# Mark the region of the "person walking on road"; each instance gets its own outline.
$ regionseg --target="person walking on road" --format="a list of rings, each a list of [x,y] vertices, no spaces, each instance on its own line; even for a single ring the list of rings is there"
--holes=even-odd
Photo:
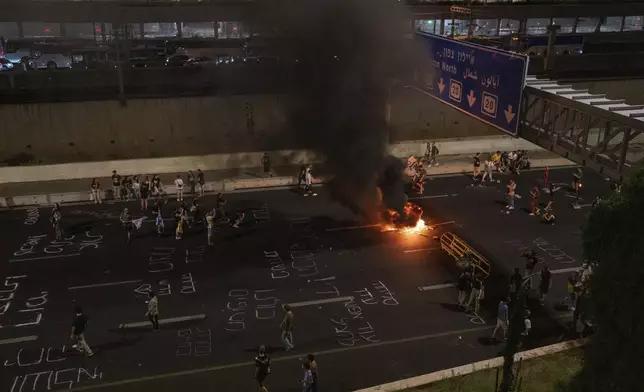
[[[181,177],[181,175],[177,175],[177,176],[174,182],[176,188],[177,194],[177,199],[178,203],[183,201],[184,183]]]
[[[457,304],[459,308],[464,309],[468,298],[468,294],[471,288],[471,277],[468,271],[463,271],[459,277],[457,284],[458,296]]]
[[[146,315],[149,319],[152,325],[153,330],[158,333],[159,329],[159,322],[158,317],[159,313],[158,306],[158,298],[153,291],[148,291],[149,300],[147,302],[147,306],[148,304]]]
[[[55,239],[59,241],[62,240],[62,214],[60,210],[60,205],[56,202],[52,210],[51,223],[54,230]]]
[[[72,347],[76,349],[81,352],[84,352],[86,356],[90,357],[94,355],[93,351],[91,349],[87,343],[85,339],[85,334],[86,326],[88,321],[87,317],[83,314],[81,306],[75,306],[75,316],[73,321],[71,330],[70,339],[75,342]]]
[[[271,170],[271,161],[270,157],[266,151],[263,155],[261,164],[262,163],[264,174],[267,177],[273,177]]]
[[[309,363],[312,376],[311,392],[317,392],[318,382],[318,368],[316,359],[314,354],[308,354],[307,357],[308,363]]]
[[[492,182],[494,181],[493,176],[493,165],[491,161],[487,159],[484,163],[484,172],[481,181],[481,183],[487,182],[485,181]]]
[[[545,303],[546,297],[550,288],[552,284],[552,274],[547,265],[543,267],[540,273],[540,281],[539,285],[540,295],[540,302],[542,306],[546,304]]]
[[[257,383],[258,387],[258,392],[269,392],[265,385],[265,381],[267,377],[271,372],[271,361],[266,352],[265,345],[260,345],[257,356],[255,358],[255,379]]]
[[[293,335],[294,315],[291,308],[288,304],[284,304],[282,309],[286,312],[283,320],[280,325],[282,331],[281,338],[287,352],[293,349],[294,347]]]
[[[313,377],[310,364],[306,361],[302,362],[302,367],[304,371],[303,377],[300,381],[300,382],[302,386],[302,391],[305,392],[312,392]]]
[[[497,323],[493,331],[492,340],[494,340],[497,332],[500,327],[503,333],[503,338],[504,342],[507,338],[507,335],[509,327],[509,310],[508,305],[509,299],[500,301],[498,308],[497,317]]]
[[[479,179],[478,178],[478,177],[480,173],[480,167],[481,163],[480,154],[481,153],[477,152],[474,157],[473,160],[473,180]]]
[[[112,172],[111,180],[112,178],[112,182],[113,200],[117,200],[121,199],[121,176],[116,172],[118,171],[114,170]]]
[[[466,310],[468,312],[473,312],[477,316],[479,315],[480,307],[480,302],[484,296],[484,286],[480,275],[476,274],[472,283],[472,288]]]
[[[199,191],[199,195],[200,197],[204,196],[204,183],[205,185],[204,173],[200,170],[202,169],[197,169],[197,182],[199,186],[198,191]]]
[[[100,183],[95,177],[92,181],[90,188],[92,198],[95,204],[102,204],[101,190],[100,185]]]
[[[507,211],[508,209],[507,214],[509,214],[515,207],[516,188],[516,184],[514,180],[510,180],[507,186],[507,207],[506,205]]]

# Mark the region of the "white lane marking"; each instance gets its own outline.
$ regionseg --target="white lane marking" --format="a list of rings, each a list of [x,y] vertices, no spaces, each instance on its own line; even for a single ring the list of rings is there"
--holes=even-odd
[[[19,262],[28,261],[43,260],[60,258],[71,257],[76,257],[82,255],[79,253],[74,253],[72,254],[56,255],[28,258],[10,259],[9,262]]]
[[[334,228],[326,229],[327,232],[341,231],[346,230],[351,230],[376,227],[382,226],[379,224],[372,224],[370,225],[363,225],[353,226]]]
[[[197,314],[199,315],[177,317],[173,318],[159,319],[159,324],[163,325],[168,324],[179,322],[195,320],[202,320],[206,318],[206,314]],[[144,321],[142,322],[137,322],[120,324],[119,328],[123,329],[128,328],[138,328],[152,325],[149,321]]]
[[[425,248],[419,249],[405,250],[404,253],[409,253],[424,252],[436,250],[442,249],[439,247],[434,247],[432,248]]]
[[[347,296],[345,297],[332,298],[328,299],[316,300],[300,302],[293,303],[287,304],[292,308],[302,307],[320,304],[351,301],[355,298],[351,296]]]
[[[553,274],[560,274],[572,272],[577,272],[582,270],[582,268],[580,267],[571,267],[573,268],[568,268],[551,270],[550,272]]]
[[[31,336],[27,336],[15,338],[6,339],[0,340],[0,345],[18,343],[38,340],[38,336],[32,335]]]
[[[433,195],[423,196],[408,198],[408,200],[430,199],[439,198],[443,198],[453,196],[457,196],[457,194],[453,194],[449,195],[447,194],[443,194],[441,195]]]
[[[433,223],[428,224],[428,226],[433,227],[441,226],[450,224],[454,224],[457,222],[453,221],[449,221],[445,222],[433,224]]]
[[[97,284],[78,286],[73,286],[68,288],[68,290],[87,289],[85,288],[103,287],[121,285],[133,283],[139,283],[143,281],[139,279],[140,280],[131,280],[127,281],[113,282]]]
[[[428,286],[420,286],[418,287],[419,291],[426,291],[439,290],[443,289],[456,287],[456,284],[452,283],[445,283],[447,284],[443,284]]]
[[[336,277],[335,276],[331,276],[329,277],[317,279],[314,280],[317,281],[321,281],[319,282],[327,281],[331,281],[336,279]]]

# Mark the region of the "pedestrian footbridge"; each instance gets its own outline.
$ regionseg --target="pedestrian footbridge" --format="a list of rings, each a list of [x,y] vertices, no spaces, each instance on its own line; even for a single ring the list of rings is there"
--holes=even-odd
[[[542,147],[599,172],[615,180],[620,180],[634,168],[644,164],[644,105],[627,105],[624,99],[609,99],[603,94],[593,94],[586,90],[574,89],[571,84],[560,83],[554,80],[528,76],[523,97],[519,136]]]

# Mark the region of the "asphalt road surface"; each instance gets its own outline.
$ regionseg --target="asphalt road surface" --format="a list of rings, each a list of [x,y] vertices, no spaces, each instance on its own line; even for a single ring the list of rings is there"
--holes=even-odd
[[[127,205],[136,215],[149,217],[130,245],[117,218],[124,203],[63,207],[64,241],[55,241],[49,224],[50,210],[44,208],[1,211],[0,277],[4,277],[4,287],[0,287],[0,357],[3,362],[2,389],[14,392],[103,388],[116,391],[183,390],[237,391],[254,389],[252,359],[258,345],[266,344],[275,366],[267,384],[272,391],[299,391],[300,361],[308,353],[317,353],[320,370],[320,389],[327,391],[347,391],[497,356],[503,347],[488,340],[494,326],[496,305],[506,289],[508,271],[526,264],[519,255],[522,249],[534,249],[556,273],[551,295],[545,308],[534,312],[534,330],[524,347],[529,348],[562,340],[561,321],[570,315],[557,305],[564,299],[568,272],[581,264],[580,227],[590,208],[586,199],[578,211],[568,206],[573,200],[562,187],[556,194],[557,225],[544,225],[521,208],[528,205],[528,188],[542,178],[542,170],[518,175],[518,193],[523,196],[514,212],[505,215],[504,189],[508,176],[500,176],[501,183],[481,187],[465,175],[429,179],[425,195],[409,194],[425,210],[424,219],[434,229],[419,233],[385,232],[364,222],[339,205],[329,202],[325,188],[317,188],[318,197],[303,197],[290,189],[228,194],[227,212],[247,211],[239,230],[222,221],[217,226],[214,246],[206,247],[206,234],[201,224],[189,229],[181,241],[174,238],[170,216],[175,201],[164,204],[168,236],[157,236],[151,214],[140,212],[135,202]],[[441,250],[435,237],[448,230],[462,236],[491,261],[493,272],[488,281],[480,320],[455,309],[456,290],[451,286],[459,272],[453,259]],[[75,351],[69,338],[74,305],[81,305],[90,319],[85,337],[96,353],[90,359]],[[291,304],[295,315],[294,350],[286,353],[280,340],[281,304]],[[154,334],[146,319],[146,291],[158,293],[162,331]],[[608,184],[598,176],[587,172],[583,197],[609,193]],[[570,168],[550,171],[550,181],[569,183],[572,177]],[[214,197],[201,199],[203,211],[213,208]]]

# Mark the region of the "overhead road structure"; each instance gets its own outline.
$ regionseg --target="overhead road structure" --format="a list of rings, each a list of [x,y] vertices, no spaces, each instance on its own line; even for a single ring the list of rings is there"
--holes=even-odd
[[[214,20],[248,21],[253,19],[254,11],[259,8],[251,1],[205,1],[191,0],[178,2],[174,1],[124,0],[81,1],[63,0],[0,0],[3,11],[0,15],[0,22],[20,22],[49,21],[67,23],[96,21],[114,23],[177,22],[210,22]],[[644,3],[626,0],[610,1],[590,1],[550,1],[523,3],[483,2],[467,5],[477,18],[504,18],[518,20],[533,18],[599,17],[629,15],[644,15]],[[464,5],[462,1],[437,3],[407,2],[412,19],[439,19],[452,17],[453,13],[450,9],[453,5]]]
[[[521,120],[520,137],[532,142],[591,169],[595,170],[612,179],[619,181],[634,168],[644,165],[644,105],[629,105],[622,99],[611,99],[602,94],[593,94],[586,90],[575,90],[568,84],[561,84],[554,80],[537,78],[530,75],[526,81]]]

